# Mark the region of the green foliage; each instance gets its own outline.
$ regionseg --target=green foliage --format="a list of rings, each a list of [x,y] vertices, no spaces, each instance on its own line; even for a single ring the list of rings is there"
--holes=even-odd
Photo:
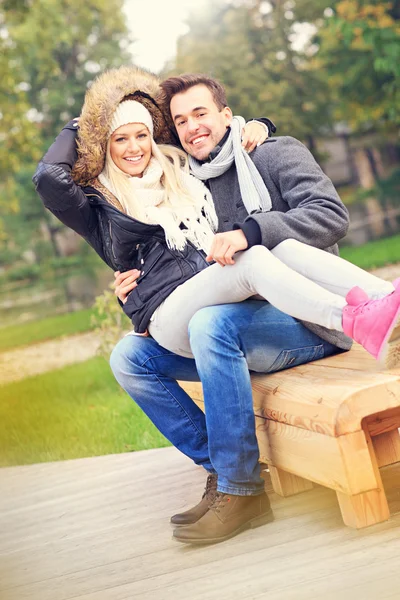
[[[122,10],[123,0],[30,0],[19,0],[18,2],[4,1],[0,7],[0,200],[3,210],[14,212],[18,209],[17,178],[24,163],[34,165],[66,121],[71,117],[79,115],[86,87],[97,72],[113,66],[117,66],[129,60],[126,50],[129,42]],[[24,195],[31,192],[32,184],[26,181],[21,186]]]
[[[400,206],[400,168],[395,168],[388,177],[377,179],[373,187],[365,188],[361,188],[354,185],[350,186],[341,187],[339,191],[342,200],[346,206],[357,203],[362,203],[368,201],[371,197],[376,198],[383,208],[385,208],[389,202],[393,206]]]
[[[95,277],[96,270],[99,266],[100,259],[92,252],[89,254],[81,253],[65,257],[54,257],[50,243],[38,242],[32,246],[34,248],[37,262],[33,264],[28,264],[21,261],[19,252],[11,251],[5,254],[3,264],[8,265],[10,260],[13,266],[4,271],[0,276],[0,284],[18,281],[35,282],[39,280],[43,282],[47,281],[51,281],[64,275],[75,275],[84,274],[88,277]]]
[[[191,71],[208,73],[222,81],[226,87],[230,105],[236,113],[249,117],[265,115],[275,118],[279,126],[279,133],[296,136],[312,144],[312,137],[332,122],[330,111],[328,81],[322,72],[314,66],[311,60],[314,49],[307,43],[301,48],[295,47],[296,30],[300,22],[313,23],[323,18],[323,12],[329,2],[322,0],[312,3],[305,0],[292,1],[289,11],[287,3],[268,3],[269,10],[263,0],[252,0],[228,3],[221,1],[210,2],[209,9],[193,13],[189,21],[190,32],[180,39],[174,72]]]
[[[279,133],[293,135],[303,140],[312,148],[314,135],[325,135],[339,121],[346,122],[353,130],[362,131],[371,127],[388,129],[399,122],[399,75],[400,71],[399,16],[399,3],[370,0],[366,3],[361,0],[296,0],[292,2],[265,2],[261,0],[210,0],[208,8],[193,10],[188,22],[190,32],[180,39],[174,73],[183,71],[206,72],[219,79],[225,84],[233,111],[248,117],[267,114],[276,120],[279,126]]]
[[[336,3],[335,13],[320,30],[319,35],[321,50],[319,57],[320,65],[330,79],[332,92],[335,96],[335,119],[347,121],[353,130],[364,130],[371,127],[389,130],[400,123],[400,46],[399,42],[400,28],[400,12],[399,3],[395,1],[370,0],[366,2],[359,0],[342,0]]]
[[[7,15],[7,28],[15,45],[16,60],[25,77],[23,81],[28,84],[27,96],[32,107],[38,111],[42,139],[54,135],[66,120],[79,114],[86,86],[97,72],[109,67],[118,65],[128,58],[123,49],[128,42],[122,9],[123,0],[90,0],[83,2],[76,0],[34,0],[25,4],[25,9],[20,11],[8,10]]]
[[[168,442],[156,429],[140,409],[119,387],[104,359],[99,357],[76,365],[0,387],[0,421],[2,425],[2,434],[0,438],[0,467],[69,459],[140,450],[168,446]]]
[[[42,229],[48,221],[49,217],[42,203],[38,198],[31,180],[35,168],[35,164],[29,161],[25,156],[16,168],[17,172],[14,174],[13,181],[15,185],[15,193],[14,197],[18,210],[12,210],[9,196],[5,193],[3,200],[6,206],[3,215],[4,233],[0,242],[0,254],[11,247],[18,248],[20,256],[28,248],[33,249],[37,242],[41,240],[43,235]]]
[[[17,266],[0,277],[0,282],[11,281],[9,282],[26,280],[33,281],[37,281],[41,275],[41,269],[40,265],[34,265],[24,264],[26,265]]]
[[[340,251],[340,256],[362,268],[368,270],[385,266],[391,264],[395,264],[399,262],[400,255],[399,251],[400,245],[400,234],[392,237],[373,241],[359,247],[341,246]]]
[[[1,249],[0,256],[0,266],[2,267],[10,265],[19,258],[20,254],[20,251],[14,247],[15,248],[12,248],[4,246],[5,247]]]
[[[94,306],[94,313],[92,316],[91,323],[100,340],[99,354],[107,358],[115,345],[123,335],[132,329],[132,325],[120,306],[114,293],[111,285],[109,289],[105,290],[102,294],[97,297]]]
[[[383,202],[388,200],[394,205],[400,206],[400,167],[393,170],[390,176],[384,179],[378,180],[376,186],[376,193],[378,198]]]
[[[40,143],[35,124],[28,118],[28,112],[31,107],[24,87],[25,75],[17,60],[17,52],[12,40],[7,35],[7,29],[4,23],[5,17],[0,8],[0,135],[0,207],[2,211],[14,212],[18,209],[17,194],[17,187],[14,175],[19,171],[23,160],[31,160],[36,161],[40,155]]]
[[[0,352],[56,338],[63,336],[87,332],[93,328],[92,321],[93,312],[91,308],[70,313],[63,314],[23,324],[16,325],[0,328]]]
[[[48,263],[49,267],[50,277],[54,276],[53,269],[59,274],[63,273],[67,275],[74,275],[83,274],[90,278],[95,278],[98,271],[105,269],[105,264],[99,256],[87,243],[82,240],[82,245],[78,254],[74,254],[69,256],[52,256]]]

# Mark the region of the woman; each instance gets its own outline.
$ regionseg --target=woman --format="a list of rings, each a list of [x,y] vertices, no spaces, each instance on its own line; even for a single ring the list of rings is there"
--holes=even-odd
[[[81,234],[113,269],[123,271],[135,267],[142,271],[123,308],[140,335],[148,331],[162,346],[184,356],[191,356],[187,331],[190,318],[203,306],[241,301],[257,293],[278,308],[296,318],[343,332],[360,343],[376,358],[385,357],[388,366],[395,364],[400,358],[400,339],[398,323],[400,312],[400,293],[393,286],[328,253],[288,239],[270,251],[261,245],[235,255],[235,264],[224,268],[217,264],[210,266],[206,258],[217,224],[211,197],[204,185],[181,169],[183,155],[176,149],[156,146],[153,135],[159,138],[168,131],[163,125],[163,119],[152,99],[156,92],[152,90],[132,93],[132,80],[118,87],[115,72],[99,79],[88,93],[81,119],[81,139],[80,156],[72,172],[82,188],[72,181],[69,171],[74,161],[71,151],[73,137],[69,134],[69,152],[67,139],[57,142],[49,152],[51,159],[46,155],[35,177],[38,191],[47,206],[65,223]],[[107,103],[107,118],[98,119],[102,129],[92,127],[97,104],[104,110],[104,104],[98,102],[98,87],[104,88],[106,83],[110,86]],[[84,133],[89,123],[97,138],[91,140]],[[92,153],[104,137],[103,152]],[[361,288],[367,290],[375,299],[371,301]]]
[[[170,241],[159,224],[147,224],[132,218],[130,209],[111,191],[114,179],[113,161],[107,160],[108,167],[104,168],[109,148],[109,128],[123,99],[139,100],[150,112],[154,136],[158,142],[172,144],[179,143],[173,127],[168,124],[155,99],[159,93],[159,81],[155,76],[134,67],[122,67],[107,72],[97,78],[87,93],[79,124],[79,156],[77,152],[78,122],[74,120],[67,124],[40,163],[33,179],[38,192],[47,208],[66,225],[84,237],[113,271],[125,270],[146,264],[156,276],[150,279],[143,277],[140,293],[130,315],[138,332],[145,331],[149,318],[161,301],[176,287],[200,270],[208,266],[203,255],[190,243],[183,251],[170,249]],[[153,148],[163,165],[163,180],[169,195],[179,196],[179,207],[185,197],[196,217],[189,220],[196,230],[193,235],[204,235],[204,227],[196,227],[197,217],[204,223],[202,210],[211,218],[212,205],[203,196],[208,193],[202,184],[191,177],[190,183],[195,189],[196,202],[193,201],[182,179],[188,183],[189,179],[180,168],[180,161],[185,165],[186,155],[176,148],[164,146],[160,149],[153,144]],[[256,137],[253,124],[253,132],[246,135],[249,150],[259,141],[266,139],[264,127]],[[183,235],[176,225],[171,234],[175,241],[176,236],[180,237],[179,247],[184,248]],[[110,179],[109,188],[103,184],[106,179]],[[141,207],[136,204],[133,213]],[[133,164],[133,176],[136,168]]]

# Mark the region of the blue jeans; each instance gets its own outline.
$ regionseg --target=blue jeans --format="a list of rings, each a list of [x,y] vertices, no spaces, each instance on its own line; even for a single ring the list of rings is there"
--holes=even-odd
[[[264,492],[258,461],[259,454],[255,431],[250,372],[270,373],[312,361],[342,351],[335,346],[323,340],[303,326],[300,322],[263,301],[249,300],[241,303],[209,307],[198,311],[190,321],[189,330],[190,343],[195,360],[178,356],[163,348],[154,339],[135,336],[124,337],[113,350],[111,357],[111,367],[117,380],[122,387],[141,408],[160,431],[173,445],[209,472],[218,474],[218,491],[240,495],[254,495]],[[205,407],[205,415],[175,380],[202,382]]]

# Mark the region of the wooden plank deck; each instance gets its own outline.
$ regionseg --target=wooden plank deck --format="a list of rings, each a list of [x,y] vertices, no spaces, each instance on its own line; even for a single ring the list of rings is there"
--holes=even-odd
[[[235,538],[214,546],[192,547],[174,542],[171,537],[169,515],[199,500],[205,480],[204,472],[172,448],[134,453],[0,469],[0,600],[226,600],[301,600],[305,599],[342,600],[376,600],[400,598],[400,465],[383,468],[383,478],[392,514],[390,521],[357,532],[343,526],[334,492],[319,486],[304,494],[284,499],[270,492],[276,519],[273,523],[241,534]]]

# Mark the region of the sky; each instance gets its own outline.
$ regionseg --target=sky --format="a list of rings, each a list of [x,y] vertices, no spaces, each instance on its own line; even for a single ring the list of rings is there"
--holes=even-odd
[[[133,58],[134,64],[157,73],[162,69],[166,61],[174,57],[176,53],[176,43],[179,36],[188,32],[188,28],[185,22],[190,10],[195,8],[197,13],[203,6],[205,11],[209,0],[124,0],[124,10],[132,37],[135,41],[130,48]],[[295,28],[296,34],[293,46],[297,51],[301,49],[315,31],[314,25],[302,23]]]
[[[135,64],[157,73],[160,71],[166,61],[175,55],[177,38],[188,31],[185,21],[190,8],[194,6],[198,7],[205,0],[125,0],[124,9],[132,36],[136,41],[131,48]]]

